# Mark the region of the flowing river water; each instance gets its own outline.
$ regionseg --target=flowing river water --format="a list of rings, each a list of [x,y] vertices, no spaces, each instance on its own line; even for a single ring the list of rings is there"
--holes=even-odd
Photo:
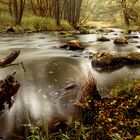
[[[66,37],[49,32],[47,33],[38,33],[23,35],[1,35],[0,40],[0,54],[2,58],[7,55],[11,52],[16,49],[20,49],[21,53],[14,63],[23,61],[26,72],[25,73],[21,65],[17,65],[4,68],[0,68],[0,79],[4,79],[8,74],[12,74],[15,70],[16,72],[15,78],[20,82],[21,86],[19,90],[15,101],[11,109],[6,111],[1,115],[0,120],[0,136],[4,138],[1,139],[8,139],[10,136],[10,139],[23,139],[18,134],[21,130],[17,128],[30,122],[38,122],[42,119],[52,123],[59,116],[69,122],[73,121],[73,116],[80,114],[80,111],[70,104],[74,101],[80,97],[81,93],[81,89],[79,88],[84,82],[83,78],[87,77],[89,72],[93,74],[99,92],[102,97],[106,97],[109,89],[119,82],[127,80],[131,78],[140,78],[140,67],[124,67],[120,69],[112,71],[106,72],[99,72],[95,69],[91,67],[91,60],[89,59],[89,55],[96,52],[101,51],[106,51],[118,53],[140,52],[140,50],[136,46],[140,44],[140,39],[133,39],[127,46],[123,47],[116,47],[113,43],[113,38],[121,35],[121,30],[117,29],[112,29],[115,31],[106,34],[102,33],[98,34],[93,34],[81,35],[77,34],[70,37]],[[88,47],[83,51],[74,51],[57,48],[65,42],[72,39],[78,39]],[[97,37],[103,36],[104,35],[112,40],[108,42],[97,42]],[[140,37],[140,34],[136,32],[132,33]],[[67,95],[64,99],[60,98],[65,94]],[[64,87],[70,90],[66,91]]]

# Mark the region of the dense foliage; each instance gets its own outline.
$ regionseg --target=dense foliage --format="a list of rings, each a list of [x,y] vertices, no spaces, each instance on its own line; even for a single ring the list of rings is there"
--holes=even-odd
[[[80,25],[84,25],[87,22],[91,21],[110,22],[114,26],[123,25],[124,22],[128,27],[132,24],[137,25],[139,26],[139,22],[140,14],[139,10],[140,4],[139,0],[99,0],[101,1],[95,0],[29,0],[31,1],[23,0],[0,0],[0,20],[1,26],[0,28],[5,28],[9,26],[18,25],[23,25],[25,29],[29,29],[33,30],[37,28],[43,30],[47,30],[52,29],[56,30],[56,27],[61,26],[62,26],[61,31],[66,25],[69,29],[68,23],[69,24],[74,27],[76,27]],[[40,24],[38,21],[41,21],[41,26]],[[61,24],[64,23],[65,21],[65,24]],[[91,24],[94,25],[94,23]]]

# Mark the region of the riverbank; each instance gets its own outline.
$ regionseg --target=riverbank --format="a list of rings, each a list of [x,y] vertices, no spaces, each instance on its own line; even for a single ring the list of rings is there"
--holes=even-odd
[[[66,20],[62,20],[60,24],[61,25],[57,25],[55,19],[43,17],[37,16],[31,14],[27,14],[27,13],[23,16],[22,21],[20,25],[14,25],[13,21],[13,17],[8,13],[1,13],[0,18],[0,33],[7,32],[26,33],[31,32],[35,32],[52,31],[68,31],[75,30],[75,28],[70,25]],[[108,27],[114,28],[112,27],[118,28],[129,29],[129,28],[133,30],[139,30],[140,28],[140,27],[136,26],[133,25],[129,27],[125,27],[122,23],[118,24],[109,22],[91,21],[88,21],[82,24],[79,24],[77,28],[80,28],[85,27],[86,29],[93,28],[110,28]]]
[[[49,133],[49,129],[43,129],[46,128],[43,124],[40,126],[34,126],[30,124],[25,127],[30,130],[29,133],[31,135],[26,138],[29,140],[31,140],[36,137],[37,140],[39,140],[39,137],[43,139],[51,139],[49,140],[55,139],[74,140],[79,139],[88,140],[92,139],[93,140],[103,140],[101,139],[108,140],[121,140],[119,139],[128,140],[133,140],[131,139],[139,140],[140,136],[140,128],[139,126],[140,122],[139,117],[140,119],[140,107],[139,109],[140,103],[140,79],[137,80],[133,80],[118,84],[110,91],[109,96],[108,98],[100,99],[96,100],[91,97],[85,102],[81,105],[82,108],[85,113],[83,118],[83,122],[82,123],[78,122],[74,122],[72,126],[68,126],[70,127],[66,129],[68,130],[63,131],[59,129],[57,132],[53,133]]]

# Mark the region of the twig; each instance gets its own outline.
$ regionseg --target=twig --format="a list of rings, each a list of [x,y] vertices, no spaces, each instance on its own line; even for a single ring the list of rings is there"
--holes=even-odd
[[[19,63],[14,63],[3,66],[0,67],[1,68],[9,67],[10,66],[21,65],[23,70],[24,70],[25,73],[26,71],[25,67],[23,63],[24,62],[17,62]]]

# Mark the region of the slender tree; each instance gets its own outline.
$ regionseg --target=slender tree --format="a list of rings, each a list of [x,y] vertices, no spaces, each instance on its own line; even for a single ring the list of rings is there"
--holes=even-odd
[[[13,15],[14,19],[14,23],[17,25],[21,24],[21,22],[23,14],[25,4],[25,0],[14,0],[10,1],[11,3],[10,2],[11,8],[11,12]]]

